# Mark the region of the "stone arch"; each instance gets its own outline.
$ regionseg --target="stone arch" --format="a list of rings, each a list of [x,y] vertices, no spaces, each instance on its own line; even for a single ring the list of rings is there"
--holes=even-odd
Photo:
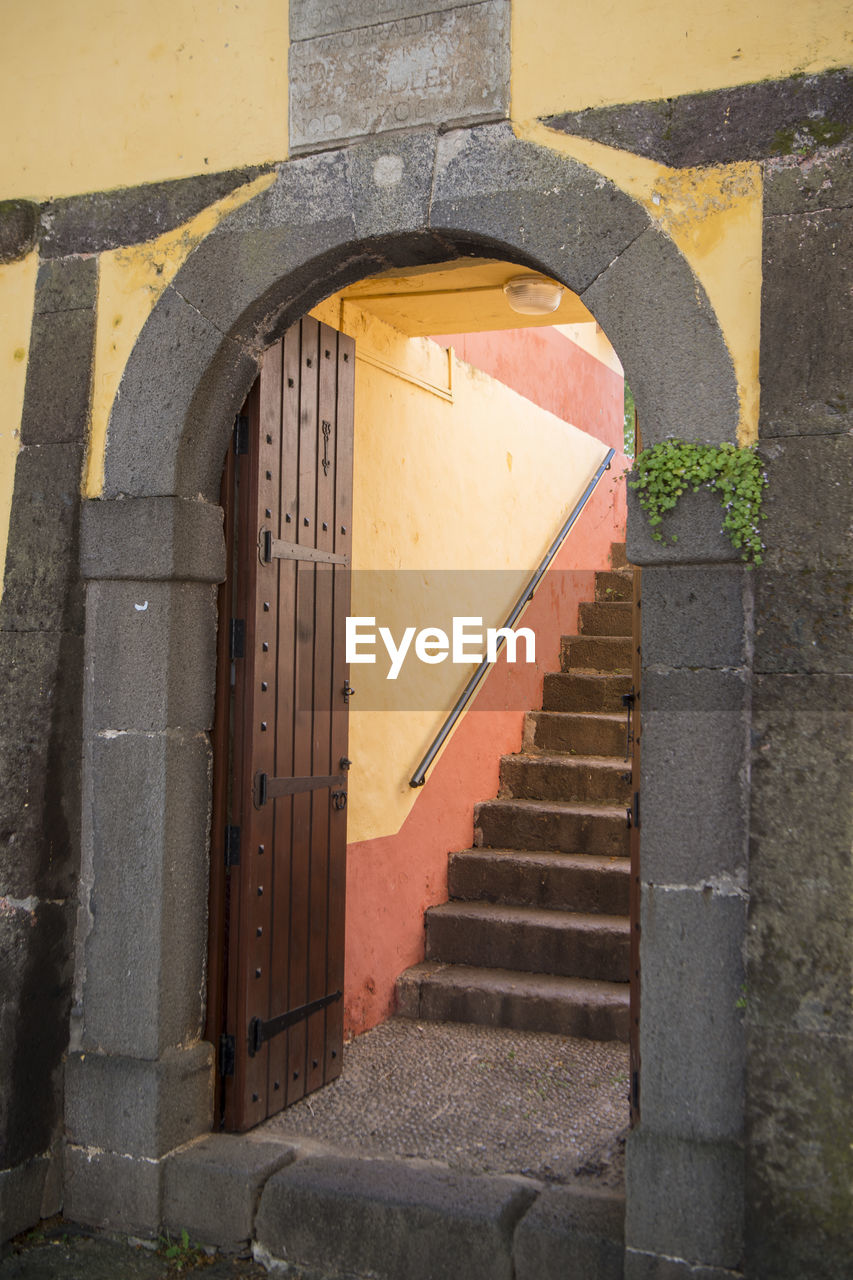
[[[484,252],[532,266],[557,278],[581,296],[618,350],[642,413],[645,441],[677,436],[717,442],[736,439],[738,403],[730,357],[707,297],[681,254],[635,201],[586,166],[516,138],[507,125],[378,140],[281,164],[275,185],[226,219],[193,253],[156,306],[128,362],[109,428],[104,496],[166,494],[214,498],[227,426],[253,378],[259,353],[323,296],[359,278],[387,269]]]
[[[640,406],[645,443],[673,436],[716,442],[736,439],[738,403],[731,358],[708,300],[684,258],[639,205],[591,169],[516,138],[508,124],[380,139],[283,163],[272,186],[222,222],[196,249],[161,296],[128,361],[108,427],[103,498],[83,504],[82,571],[88,582],[84,743],[83,902],[78,942],[79,1051],[68,1058],[67,1096],[69,1212],[87,1220],[86,1196],[135,1205],[112,1220],[124,1228],[157,1229],[160,1191],[169,1153],[210,1127],[213,1050],[202,1038],[210,776],[207,736],[212,720],[216,624],[214,591],[225,570],[217,489],[230,426],[257,372],[259,355],[300,315],[344,284],[382,270],[486,253],[541,269],[578,293],[613,341]],[[681,883],[649,900],[657,933],[648,950],[653,1019],[643,1050],[650,1096],[628,1178],[628,1243],[639,1253],[679,1254],[681,1225],[700,1196],[709,1208],[706,1261],[731,1267],[738,1255],[741,1040],[720,1039],[741,980],[744,895],[710,887],[732,871],[728,841],[746,839],[739,829],[701,847],[696,884]],[[710,663],[703,649],[694,665],[720,667],[695,691],[687,674],[661,701],[663,719],[709,709],[721,712],[741,754],[725,767],[735,790],[746,773],[741,688],[723,651]],[[696,940],[695,968],[708,973],[720,1005],[698,1010],[686,1037],[659,1014],[685,985],[673,956],[686,928]],[[687,520],[678,559],[704,563],[733,559],[710,524]],[[687,808],[706,802],[707,767],[686,749],[671,764]],[[679,589],[659,581],[647,613],[674,616]],[[667,796],[660,788],[644,802],[647,828],[666,826]],[[703,619],[694,613],[685,624],[686,651],[702,650]],[[732,591],[706,576],[701,590]],[[675,557],[648,547],[648,563]]]

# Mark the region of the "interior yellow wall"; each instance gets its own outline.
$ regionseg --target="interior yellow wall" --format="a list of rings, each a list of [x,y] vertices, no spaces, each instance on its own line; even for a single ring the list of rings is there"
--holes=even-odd
[[[0,165],[0,197],[22,197],[34,200],[189,176],[287,157],[288,52],[288,5],[286,0],[136,0],[31,0],[25,4],[3,4],[2,22],[3,75],[0,79],[0,119],[4,120]]]
[[[617,0],[606,5],[599,0],[512,0],[512,116],[519,120],[604,105],[663,98],[848,65],[853,59],[853,37],[849,0],[805,0],[781,6],[778,0]]]
[[[451,356],[452,403],[423,386],[448,387],[448,353],[427,339],[407,337],[350,303],[342,308],[331,298],[312,314],[356,337],[356,370],[352,615],[375,616],[375,592],[388,603],[388,579],[365,571],[413,571],[395,576],[393,597],[385,614],[396,638],[408,626],[444,625],[452,615],[484,617],[484,627],[500,625],[607,450],[603,444],[536,406],[502,384]],[[378,648],[376,666],[353,666],[350,679],[359,692],[350,715],[351,798],[347,825],[351,842],[397,832],[418,795],[407,781],[472,671],[449,663],[428,667],[409,657],[410,681],[387,682],[384,649]],[[409,711],[415,687],[428,698],[430,710]]]
[[[20,427],[23,406],[35,287],[38,267],[38,254],[32,253],[20,261],[0,266],[0,597],[2,595],[16,460],[20,444]]]

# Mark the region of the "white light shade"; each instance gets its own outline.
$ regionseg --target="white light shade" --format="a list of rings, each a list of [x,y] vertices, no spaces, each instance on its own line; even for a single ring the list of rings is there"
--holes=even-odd
[[[504,291],[510,306],[515,312],[525,315],[545,315],[556,311],[560,305],[564,290],[562,286],[550,279],[540,275],[528,274],[514,277],[504,284]]]

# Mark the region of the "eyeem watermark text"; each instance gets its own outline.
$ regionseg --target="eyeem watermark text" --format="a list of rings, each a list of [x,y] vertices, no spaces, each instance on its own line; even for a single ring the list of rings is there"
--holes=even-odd
[[[387,626],[376,627],[376,618],[372,616],[354,616],[346,618],[346,661],[350,664],[376,664],[380,641],[390,662],[385,679],[396,681],[414,643],[414,657],[421,662],[430,665],[442,663],[449,658],[455,664],[476,666],[484,660],[495,663],[501,642],[505,642],[507,663],[518,662],[519,640],[524,642],[524,663],[535,664],[535,634],[530,628],[488,628],[483,632],[483,617],[453,617],[450,635],[439,627],[428,627],[418,630],[413,626],[405,627],[398,641]]]

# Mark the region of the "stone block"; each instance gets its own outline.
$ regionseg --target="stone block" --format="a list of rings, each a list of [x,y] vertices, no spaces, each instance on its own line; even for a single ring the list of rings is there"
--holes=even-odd
[[[18,631],[64,631],[83,634],[83,596],[78,577],[78,545],[79,499],[83,446],[76,443],[22,446],[17,457],[2,601],[0,605],[0,629]]]
[[[709,1267],[693,1265],[681,1259],[628,1250],[626,1251],[624,1276],[625,1280],[742,1280],[743,1275],[742,1271],[725,1268]]]
[[[37,313],[33,318],[20,439],[25,443],[85,443],[88,423],[95,322],[94,310],[90,308]]]
[[[851,1034],[853,1019],[850,940],[853,935],[853,727],[853,677],[764,676],[756,681],[753,696],[753,733],[748,980],[749,1016],[763,1024],[813,1033]]]
[[[42,1215],[43,1194],[49,1167],[49,1157],[44,1155],[10,1168],[0,1169],[0,1245],[38,1223]]]
[[[748,1035],[747,1110],[747,1184],[746,1269],[748,1276],[773,1276],[775,1280],[834,1280],[849,1273],[851,1236],[850,1137],[853,1132],[853,1038],[752,1026]]]
[[[223,220],[219,227],[195,250],[175,280],[180,292],[224,333],[231,333],[239,341],[251,339],[258,315],[299,296],[307,282],[298,272],[312,260],[343,244],[351,244],[356,237],[346,152],[336,150],[290,160],[280,166],[275,184]],[[239,330],[234,325],[247,313]],[[323,294],[333,291],[324,283]]]
[[[369,1273],[378,1280],[429,1280],[438,1275],[463,1275],[469,1280],[509,1280],[513,1273],[512,1236],[516,1223],[535,1196],[538,1185],[520,1177],[467,1175],[427,1162],[318,1156],[302,1158],[272,1176],[264,1188],[256,1221],[256,1242],[273,1258],[322,1273]]]
[[[641,507],[638,496],[629,483],[627,489],[628,518],[627,523],[627,552],[630,563],[641,566],[741,563],[741,552],[734,547],[722,528],[722,512],[719,495],[708,488],[685,492],[674,509],[666,514],[662,524],[655,529],[663,536],[661,542],[655,539],[645,511]]]
[[[743,948],[746,919],[746,895],[689,889],[674,890],[651,887],[641,890],[641,957],[642,991],[640,1043],[641,1063],[641,1103],[643,1122],[678,1137],[705,1140],[740,1137],[743,1126],[744,1029],[741,1002],[744,982]]]
[[[0,1167],[18,1166],[49,1149],[61,1119],[62,1057],[67,1044],[73,964],[72,947],[75,914],[73,905],[32,899],[17,903],[6,899],[0,900],[0,1077],[6,1085],[0,1093]]]
[[[223,515],[221,507],[201,501],[160,495],[147,498],[129,498],[111,501],[99,500],[83,502],[81,513],[81,573],[86,579],[133,579],[139,581],[175,580],[219,583],[225,577],[225,549],[223,535]]]
[[[496,257],[507,256],[503,246],[514,246],[513,258],[521,245],[535,246],[537,257],[528,263],[558,277],[572,271],[563,281],[578,293],[587,288],[648,226],[648,218],[642,207],[586,166],[539,147],[518,141],[509,124],[447,132],[439,139],[430,223],[432,230],[476,243],[494,243]]]
[[[646,883],[698,885],[722,877],[744,880],[747,857],[749,786],[749,692],[746,673],[737,671],[644,671],[642,696],[641,877]]]
[[[742,1146],[734,1141],[706,1142],[683,1139],[651,1131],[645,1122],[629,1135],[627,1147],[626,1190],[626,1259],[630,1251],[666,1256],[706,1267],[739,1270],[743,1251],[744,1154]]]
[[[833,69],[822,74],[800,75],[661,99],[590,108],[547,118],[550,128],[634,153],[673,168],[707,167],[747,160],[760,161],[795,145],[795,134],[805,124],[803,143],[815,142],[807,127],[814,122],[815,133],[825,124],[840,125],[843,132],[850,132],[850,72],[844,69]]]
[[[544,1277],[593,1277],[597,1280],[623,1280],[625,1195],[614,1191],[573,1186],[552,1186],[542,1191],[516,1228],[513,1251],[516,1280],[540,1280]]]
[[[853,568],[846,570],[791,570],[786,572],[758,569],[755,576],[755,647],[754,670],[765,673],[841,673],[853,670]]]
[[[42,261],[39,267],[34,305],[35,314],[55,313],[78,309],[93,311],[96,301],[98,282],[98,265],[94,258],[76,256],[47,261]]]
[[[0,200],[0,263],[5,264],[17,261],[27,256],[36,247],[38,224],[38,206],[29,200]]]
[[[734,566],[697,568],[685,566],[662,567],[649,566],[642,575],[642,655],[645,666],[665,666],[677,668],[717,668],[742,666],[747,659],[748,611],[751,601],[751,571]]]
[[[359,239],[387,235],[401,236],[407,231],[421,232],[428,226],[436,148],[436,134],[430,130],[410,135],[370,139],[359,146],[347,150],[345,154],[352,196],[356,233]]]
[[[99,191],[53,200],[42,206],[40,248],[43,258],[51,259],[65,255],[96,254],[122,246],[139,244],[174,229],[242,185],[251,181],[264,170],[259,165],[239,169],[109,191]]]
[[[255,1215],[262,1190],[268,1178],[295,1158],[295,1149],[283,1142],[264,1141],[255,1136],[215,1133],[175,1152],[165,1162],[163,1221],[166,1229],[177,1233],[186,1228],[192,1239],[221,1248],[233,1249],[245,1244],[253,1235]]]
[[[847,206],[765,218],[762,263],[761,389],[760,434],[762,440],[780,436],[848,433],[853,423],[853,390],[849,376],[853,361],[853,330],[850,301],[851,265],[853,258],[853,211]]]
[[[841,209],[853,206],[853,166],[850,145],[816,154],[803,164],[803,157],[795,155],[781,156],[767,161],[764,166],[763,210],[765,219],[780,215],[818,212],[833,208]],[[846,77],[849,91],[849,72]]]
[[[765,568],[786,572],[796,569],[840,570],[850,574],[853,561],[853,435],[814,435],[768,441],[761,448],[768,480],[763,506],[767,518],[762,524],[762,537],[767,547],[764,559]]]
[[[93,881],[88,902],[89,930],[85,945],[84,1049],[153,1060],[167,1047],[196,1040],[201,1033],[208,883],[207,849],[210,785],[210,754],[206,735],[174,731],[162,734],[107,731],[95,738],[92,748],[92,802],[96,818],[92,836]]]
[[[333,30],[294,41],[290,51],[291,109],[289,119],[291,153],[390,130],[415,128],[428,124],[474,123],[506,117],[509,106],[510,36],[510,8],[508,0],[484,0],[476,4],[418,5],[415,11],[398,16],[393,5],[360,26],[353,9],[344,32]]]
[[[216,588],[209,584],[112,581],[90,583],[87,595],[88,642],[94,674],[90,706],[91,724],[95,730],[150,730],[179,728],[190,731],[208,729],[212,726],[216,659]]]
[[[70,1221],[102,1230],[113,1231],[145,1237],[157,1237],[161,1216],[163,1166],[161,1161],[82,1148],[68,1145],[65,1154],[65,1193],[63,1207],[64,1216]]]
[[[711,305],[684,258],[673,252],[671,243],[662,231],[650,227],[612,258],[588,289],[581,290],[581,298],[607,333],[624,366],[625,376],[637,402],[645,447],[672,438],[715,444],[735,440],[739,413],[735,376],[728,351]],[[599,222],[591,209],[582,214],[592,236]],[[648,563],[634,558],[629,540],[628,556],[631,563]]]
[[[178,448],[187,420],[195,421],[191,411],[198,386],[217,361],[246,362],[244,396],[253,380],[248,366],[257,367],[238,349],[233,350],[217,326],[170,285],[164,292],[142,332],[136,351],[127,364],[110,422],[104,489],[104,497],[116,497],[123,492],[141,496],[153,493],[182,493],[197,498],[198,489],[179,489],[176,468]],[[152,453],[152,440],[158,442],[157,453]],[[221,455],[224,459],[225,438],[223,434]]]
[[[208,1131],[212,1125],[213,1047],[203,1040],[192,1047],[168,1050],[155,1062],[88,1052],[69,1054],[66,1065],[66,1129],[69,1141],[76,1146],[93,1147],[116,1153],[156,1158]]]
[[[74,892],[79,869],[80,765],[83,638],[45,632],[1,632],[0,637],[0,663],[5,677],[0,687],[0,805],[0,897],[61,899]]]

